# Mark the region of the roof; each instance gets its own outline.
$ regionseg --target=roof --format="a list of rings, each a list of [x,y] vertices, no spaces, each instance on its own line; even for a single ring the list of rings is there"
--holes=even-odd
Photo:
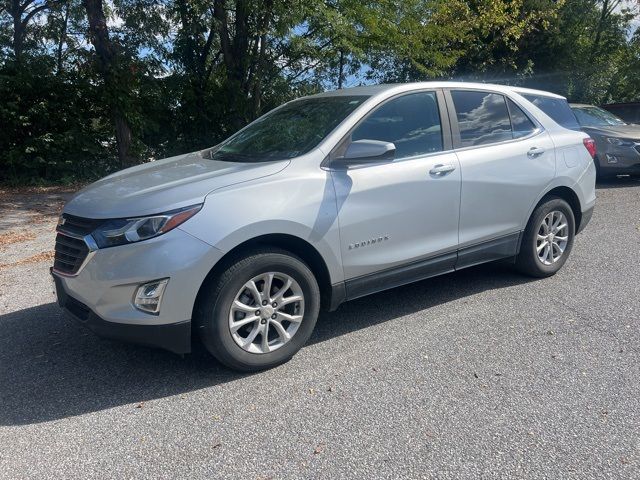
[[[603,105],[605,107],[609,107],[609,106],[613,107],[622,106],[640,106],[640,101],[633,101],[631,102],[625,102],[611,103]]]
[[[586,104],[578,103],[570,103],[570,107],[575,108],[582,108],[591,107],[595,107],[595,105]]]
[[[373,96],[387,92],[394,91],[398,93],[425,88],[453,88],[488,89],[505,92],[515,92],[519,94],[535,94],[558,98],[566,98],[559,95],[549,92],[506,85],[483,83],[449,81],[432,81],[428,82],[401,83],[393,84],[387,84],[360,86],[325,92],[315,95],[321,97],[329,96],[360,95]]]
[[[514,91],[519,94],[523,95],[524,94],[540,95],[555,98],[566,99],[564,96],[550,92],[541,90],[527,88],[519,87],[511,87],[512,91]]]

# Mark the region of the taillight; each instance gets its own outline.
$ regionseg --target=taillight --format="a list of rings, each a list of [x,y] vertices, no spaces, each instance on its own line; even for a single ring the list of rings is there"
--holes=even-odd
[[[596,155],[596,146],[595,141],[591,138],[583,138],[583,143],[585,147],[593,159],[595,159]]]

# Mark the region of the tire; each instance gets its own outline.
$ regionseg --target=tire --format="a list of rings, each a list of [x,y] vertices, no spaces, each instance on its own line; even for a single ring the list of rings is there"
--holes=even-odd
[[[232,369],[247,372],[271,368],[286,362],[307,342],[315,326],[320,306],[320,294],[317,282],[309,267],[295,255],[280,249],[266,247],[248,252],[223,265],[224,270],[205,284],[199,300],[196,316],[196,324],[203,343],[207,350],[223,364]],[[263,296],[267,278],[262,276],[270,273],[276,273],[271,282],[274,300],[287,279],[291,279],[292,287],[282,294],[287,302],[294,298],[302,297],[302,301],[292,302],[273,311],[272,305],[262,306],[256,301],[255,294],[265,301]],[[251,321],[232,333],[232,321],[236,325],[255,317],[256,321]],[[302,317],[300,322],[289,322],[283,317],[284,313],[291,318]],[[237,342],[246,343],[253,333],[254,341],[244,348]],[[265,349],[262,332],[267,327],[267,344]],[[252,290],[245,287],[253,280],[257,290]],[[247,304],[256,309],[254,313],[245,312]],[[244,307],[240,311],[236,307],[236,300]],[[284,339],[293,330],[289,340]],[[260,330],[256,337],[255,328]],[[276,323],[280,326],[280,331],[276,327]]]
[[[516,260],[516,267],[523,273],[535,277],[542,278],[551,276],[561,269],[571,252],[575,236],[575,219],[572,209],[566,201],[557,197],[548,197],[534,210],[525,229],[519,253]],[[548,239],[538,240],[538,232],[545,234],[545,226],[552,212],[560,212],[566,220],[566,229],[551,237],[559,247],[550,246],[551,257],[560,251],[560,247],[564,245],[562,252],[556,260],[549,256],[549,251],[544,248],[538,253],[538,247],[549,243]],[[566,232],[566,242],[557,240],[564,237]],[[544,261],[539,257],[545,255],[546,250],[547,256]],[[554,213],[554,220],[561,217]],[[559,222],[559,226],[565,223]]]

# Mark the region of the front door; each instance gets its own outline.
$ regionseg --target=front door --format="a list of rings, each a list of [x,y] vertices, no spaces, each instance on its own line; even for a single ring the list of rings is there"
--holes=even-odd
[[[445,112],[438,94],[433,91],[421,91],[392,98],[376,108],[357,125],[343,144],[358,140],[376,140],[395,143],[395,160],[385,163],[364,165],[344,170],[331,170],[336,192],[344,273],[347,280],[347,294],[350,298],[451,270],[454,266],[458,241],[458,228],[461,176],[457,156],[451,150],[447,123],[442,121]]]

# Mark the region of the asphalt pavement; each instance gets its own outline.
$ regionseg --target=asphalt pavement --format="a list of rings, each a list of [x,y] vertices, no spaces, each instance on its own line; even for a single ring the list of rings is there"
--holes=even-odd
[[[166,352],[99,339],[65,316],[54,303],[48,276],[56,211],[65,195],[3,196],[0,242],[0,478],[236,478],[243,479],[434,478],[631,479],[640,477],[640,181],[619,179],[598,186],[598,201],[592,223],[577,237],[572,255],[562,271],[550,279],[534,280],[518,275],[503,265],[486,265],[377,294],[341,306],[337,312],[322,314],[310,343],[288,364],[260,374],[241,375],[221,367],[201,349],[183,358]]]

